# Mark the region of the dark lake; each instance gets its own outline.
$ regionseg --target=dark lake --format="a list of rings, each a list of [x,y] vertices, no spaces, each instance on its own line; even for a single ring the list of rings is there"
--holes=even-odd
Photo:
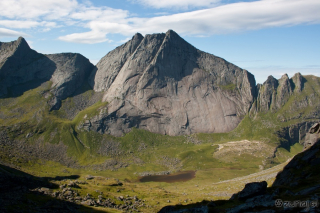
[[[169,183],[178,182],[182,182],[190,180],[194,178],[195,176],[195,171],[183,171],[185,172],[174,173],[176,174],[164,175],[156,175],[144,176],[139,178],[139,182],[165,182]]]

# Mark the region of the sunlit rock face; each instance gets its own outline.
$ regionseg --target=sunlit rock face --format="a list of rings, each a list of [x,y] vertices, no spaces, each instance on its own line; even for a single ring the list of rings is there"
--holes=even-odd
[[[218,132],[227,132],[232,130],[238,125],[242,118],[248,111],[254,100],[255,94],[255,80],[252,74],[216,56],[200,51],[184,40],[171,29],[165,34],[154,34],[143,37],[137,33],[130,41],[110,52],[99,61],[89,80],[95,91],[104,91],[103,101],[108,102],[107,113],[96,116],[90,122],[94,130],[118,136],[130,131],[132,127],[142,128],[152,132],[171,135],[179,135],[203,132],[209,133]]]

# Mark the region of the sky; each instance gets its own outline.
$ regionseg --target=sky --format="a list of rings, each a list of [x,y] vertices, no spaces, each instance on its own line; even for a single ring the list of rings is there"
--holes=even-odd
[[[32,48],[41,53],[48,54],[66,52],[79,52],[95,64],[110,51],[132,38],[137,31],[143,35],[157,33],[164,33],[172,29],[188,42],[200,50],[216,55],[254,74],[257,82],[262,84],[270,74],[279,79],[286,72],[291,78],[297,71],[306,76],[310,74],[320,76],[320,0],[163,0],[159,1],[151,0],[0,0],[0,42],[6,42],[15,40],[20,36],[24,37]]]

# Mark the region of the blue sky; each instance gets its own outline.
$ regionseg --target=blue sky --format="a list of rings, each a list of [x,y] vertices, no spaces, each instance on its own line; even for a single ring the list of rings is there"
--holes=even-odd
[[[37,51],[43,53],[78,52],[90,59],[94,64],[107,53],[129,39],[137,32],[143,34],[160,33],[172,29],[182,36],[185,40],[201,50],[221,57],[249,71],[255,75],[257,83],[263,83],[269,74],[279,79],[286,72],[290,77],[298,71],[305,75],[310,74],[320,76],[320,0],[168,0],[61,0],[0,0],[0,41],[5,42],[15,40],[19,36],[25,37],[31,47]]]

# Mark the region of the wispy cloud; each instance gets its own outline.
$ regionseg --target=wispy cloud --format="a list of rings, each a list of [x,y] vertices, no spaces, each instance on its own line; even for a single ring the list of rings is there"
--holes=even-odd
[[[48,20],[56,20],[60,18],[68,16],[74,9],[78,7],[78,3],[77,0],[0,0],[0,16],[6,17],[12,19],[28,19],[26,20],[42,18]]]
[[[28,37],[30,36],[28,34],[16,31],[3,28],[0,28],[0,37],[17,37],[21,36]]]
[[[309,24],[320,23],[320,1],[316,0],[261,0],[252,2],[244,2],[229,4],[213,8],[193,11],[149,18],[130,17],[126,11],[122,11],[121,15],[114,21],[107,16],[100,16],[98,20],[94,19],[88,20],[86,26],[90,29],[92,34],[102,34],[106,35],[112,33],[118,33],[126,36],[130,36],[137,32],[144,34],[159,32],[165,32],[170,28],[181,34],[193,36],[208,36],[216,34],[221,34],[234,33],[251,30],[256,30],[265,28],[287,26],[291,26],[301,24]],[[91,9],[90,13],[103,14],[108,13],[109,8],[104,12],[100,10],[95,10]],[[77,37],[85,37],[88,33],[79,33]],[[58,39],[65,40],[65,35]]]
[[[70,14],[79,7],[77,0],[31,0],[0,0],[0,26],[12,29],[19,29],[42,28],[38,31],[46,32],[57,26],[57,21],[67,21]]]
[[[11,29],[19,29],[40,28],[39,31],[46,31],[58,26],[76,26],[88,31],[81,33],[73,33],[57,37],[58,39],[68,42],[87,43],[91,44],[109,41],[108,34],[121,34],[125,36],[131,36],[137,32],[144,34],[160,32],[165,32],[169,29],[174,29],[178,34],[193,36],[210,36],[216,34],[236,33],[246,31],[275,27],[290,26],[302,24],[316,24],[320,23],[320,0],[262,0],[250,2],[244,2],[234,3],[217,6],[211,8],[160,16],[156,15],[150,18],[144,18],[131,14],[126,10],[110,8],[111,7],[96,7],[88,0],[84,3],[80,3],[76,0],[4,0],[0,0],[0,26]],[[209,7],[221,1],[219,0],[165,0],[161,1],[141,0],[135,0],[135,2],[157,8],[177,7]]]
[[[97,31],[89,31],[91,32],[79,33],[75,33],[64,36],[59,37],[60,40],[68,42],[81,43],[91,44],[105,42],[110,40],[106,38],[105,33]]]
[[[219,0],[195,0],[163,0],[159,1],[151,0],[131,0],[132,2],[141,4],[149,7],[158,8],[169,8],[186,9],[198,7],[210,7],[216,5],[221,1]]]
[[[27,29],[41,26],[44,27],[50,28],[55,27],[58,25],[54,22],[40,21],[42,22],[35,21],[31,21],[13,20],[0,20],[0,26],[17,29]]]

